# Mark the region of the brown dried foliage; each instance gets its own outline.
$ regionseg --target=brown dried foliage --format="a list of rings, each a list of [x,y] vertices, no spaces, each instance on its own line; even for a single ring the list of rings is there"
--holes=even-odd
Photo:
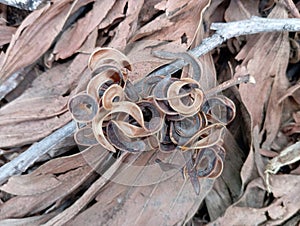
[[[299,17],[300,4],[289,0],[271,1],[222,0],[208,1],[149,0],[91,1],[54,0],[49,4],[29,14],[20,25],[11,26],[5,23],[9,17],[0,20],[0,92],[3,99],[0,103],[0,166],[10,161],[34,143],[42,139],[72,120],[77,122],[78,128],[74,136],[55,145],[51,151],[27,171],[12,177],[0,187],[0,225],[7,225],[174,225],[190,224],[227,225],[299,225],[300,180],[299,151],[300,116],[299,53],[299,32],[291,34],[285,32],[267,33],[234,38],[213,52],[197,59],[186,53],[187,49],[200,44],[201,40],[210,35],[209,25],[214,22],[227,22],[247,19],[254,15],[275,18]],[[178,74],[153,76],[150,72],[177,59],[181,59],[188,63]],[[247,73],[256,79],[256,84],[240,84],[220,93],[222,86],[217,86],[215,82],[234,81]],[[1,18],[6,16],[5,7],[1,7]],[[9,87],[16,87],[11,93]]]

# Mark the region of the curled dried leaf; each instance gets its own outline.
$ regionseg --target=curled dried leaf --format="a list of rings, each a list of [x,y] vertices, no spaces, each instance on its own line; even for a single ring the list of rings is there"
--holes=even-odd
[[[198,84],[193,82],[186,79],[185,80],[173,82],[168,89],[167,94],[168,101],[171,108],[178,113],[184,115],[195,115],[199,110],[202,104],[204,98],[204,94],[203,93],[199,88]],[[182,95],[184,94],[188,94],[187,96],[180,98],[174,98]]]
[[[94,135],[94,133],[91,127],[87,126],[82,128],[81,128],[77,130],[74,136],[74,138],[76,142],[78,145],[89,146],[93,146],[98,144],[98,142]]]
[[[219,123],[228,124],[235,118],[236,110],[235,104],[228,98],[224,96],[218,95],[219,96],[210,97],[207,99],[203,105],[202,110],[204,113],[210,116],[209,119],[213,121],[215,121]]]
[[[99,68],[93,72],[94,77],[92,78],[87,87],[87,93],[95,98],[99,101],[108,87],[113,84],[117,84],[121,85],[123,80],[123,75],[121,71],[117,68],[113,66],[105,66]]]
[[[117,66],[117,68],[125,68],[131,71],[132,67],[130,62],[128,58],[121,52],[115,49],[111,48],[98,48],[93,51],[93,52],[90,57],[88,62],[88,66],[92,71],[98,67],[104,65],[110,64],[111,65]]]
[[[183,60],[190,65],[193,71],[193,73],[189,73],[189,75],[193,75],[190,77],[192,78],[196,81],[200,81],[201,74],[203,70],[202,68],[202,64],[200,64],[199,60],[192,55],[186,52],[175,53],[171,52],[161,51],[154,51],[153,54],[158,57],[165,59],[170,59],[172,60],[181,59]]]
[[[92,96],[85,94],[79,94],[75,96],[69,101],[69,109],[72,114],[73,118],[78,122],[88,122],[92,121],[94,117],[95,117],[98,111],[98,105],[96,101]]]
[[[102,104],[104,109],[106,110],[110,110],[112,109],[115,102],[120,102],[124,100],[124,93],[122,87],[116,84],[112,84],[114,85],[109,86],[105,91],[102,98]]]

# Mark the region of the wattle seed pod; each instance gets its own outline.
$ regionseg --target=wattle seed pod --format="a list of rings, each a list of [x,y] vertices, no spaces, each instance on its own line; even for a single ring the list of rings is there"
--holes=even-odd
[[[202,70],[202,66],[198,60],[185,53],[176,54],[163,52],[156,53],[160,58],[164,55],[170,58],[178,57],[189,62],[193,71],[187,78],[186,73],[181,77],[161,76],[146,77],[137,83],[130,82],[127,77],[127,70],[133,70],[129,60],[122,52],[109,48],[98,48],[92,54],[88,64],[92,74],[92,78],[88,83],[86,91],[75,96],[69,101],[69,107],[74,119],[80,125],[75,135],[75,141],[80,145],[91,146],[99,144],[111,152],[120,152],[139,153],[147,151],[161,151],[169,154],[175,150],[181,150],[186,162],[185,166],[172,166],[182,168],[185,176],[189,178],[197,194],[200,192],[200,185],[199,178],[216,178],[222,173],[225,156],[225,151],[222,147],[224,127],[233,120],[235,115],[235,106],[233,102],[224,96],[220,95],[206,98],[199,82]],[[163,170],[171,168],[169,163],[167,168],[162,161],[157,161]]]

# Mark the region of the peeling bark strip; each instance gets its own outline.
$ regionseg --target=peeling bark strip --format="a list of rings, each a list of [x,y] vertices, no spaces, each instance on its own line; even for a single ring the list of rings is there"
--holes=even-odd
[[[43,5],[50,1],[47,0],[0,0],[0,3],[7,5],[9,5],[18,8],[31,11],[36,10],[38,7]]]
[[[204,39],[199,46],[189,51],[189,53],[197,57],[199,57],[207,53],[220,45],[230,38],[239,36],[259,33],[263,32],[300,31],[300,19],[270,19],[255,17],[253,17],[248,20],[237,21],[226,23],[212,23],[211,29],[216,30],[216,33],[211,37]],[[41,156],[46,153],[60,140],[75,132],[76,127],[74,122],[72,122],[53,133],[39,142],[32,145],[29,149],[13,160],[0,168],[0,184],[4,183],[10,176],[23,172],[37,160]],[[181,68],[186,65],[184,60],[176,60],[176,61],[159,70],[155,71],[152,75],[171,74],[177,71]]]

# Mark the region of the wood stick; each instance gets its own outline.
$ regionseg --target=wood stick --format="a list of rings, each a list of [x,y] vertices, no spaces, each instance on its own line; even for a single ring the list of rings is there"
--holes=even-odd
[[[24,172],[32,165],[42,156],[52,149],[54,146],[65,138],[71,135],[75,132],[76,128],[76,123],[73,121],[72,121],[61,128],[57,130],[39,142],[35,143],[31,146],[24,152],[12,160],[1,167],[0,168],[0,184],[4,183],[9,177]]]
[[[199,57],[209,52],[231,38],[240,36],[260,33],[271,32],[279,32],[286,31],[295,32],[300,30],[300,19],[296,18],[282,19],[276,19],[262,18],[254,16],[250,18],[251,19],[232,22],[224,23],[213,23],[210,28],[213,30],[217,30],[215,34],[203,40],[201,44],[197,47],[188,52],[196,57]],[[174,73],[187,64],[182,60],[177,60],[159,70],[158,70],[150,75],[163,75],[170,74]]]

